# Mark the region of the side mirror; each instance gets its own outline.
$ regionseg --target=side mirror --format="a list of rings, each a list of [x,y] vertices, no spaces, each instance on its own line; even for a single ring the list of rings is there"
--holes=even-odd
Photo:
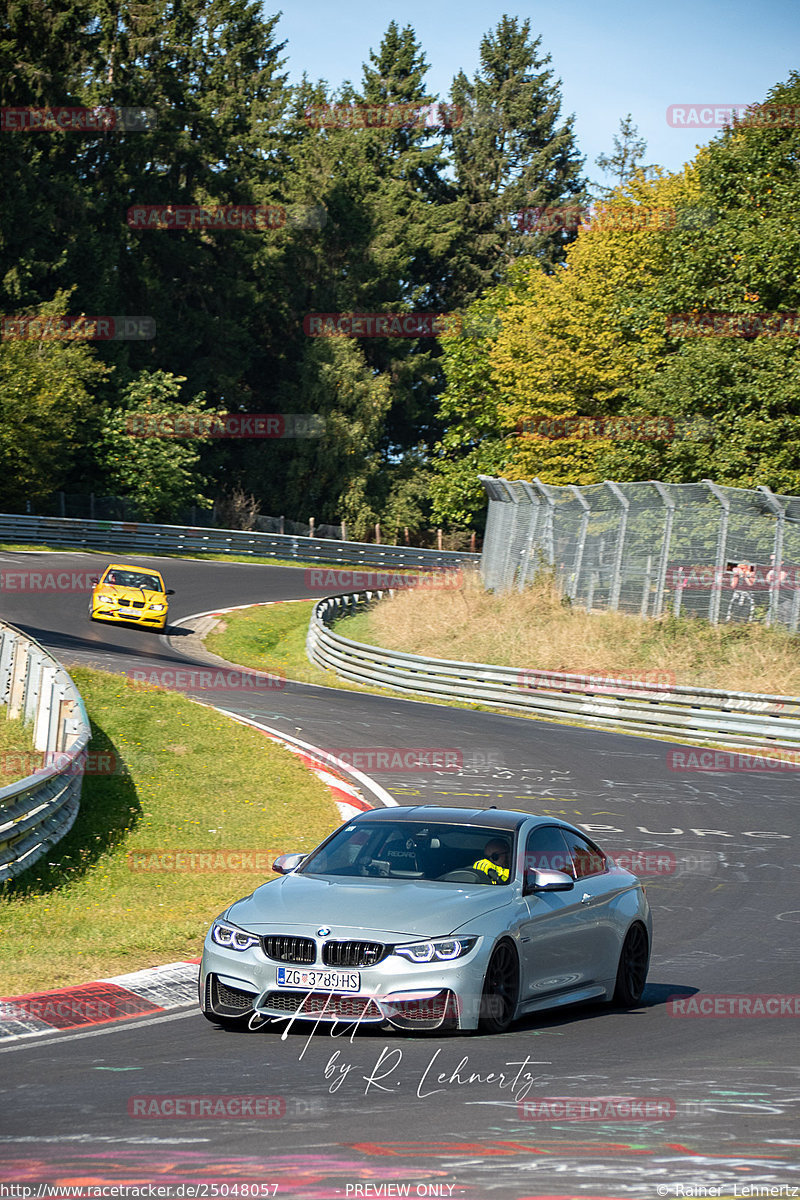
[[[556,870],[544,870],[532,869],[526,876],[522,895],[540,892],[550,892],[571,890],[575,884],[574,878],[564,872]]]
[[[99,577],[93,576],[91,577],[90,578],[90,582],[95,585],[99,583]]]
[[[169,596],[170,595],[174,595],[175,593],[174,589],[167,589],[165,593],[164,594]]]
[[[273,870],[280,874],[285,875],[291,873],[300,865],[307,855],[302,853],[289,853],[278,856],[273,864]]]

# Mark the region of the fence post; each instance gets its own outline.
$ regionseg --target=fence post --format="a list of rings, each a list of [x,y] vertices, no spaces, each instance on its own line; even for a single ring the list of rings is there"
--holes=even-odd
[[[502,588],[504,582],[501,565],[505,560],[507,513],[508,499],[499,479],[479,474],[479,480],[483,484],[489,500],[489,507],[480,566],[485,588],[490,589]]]
[[[705,479],[701,481],[718,501],[721,507],[720,522],[718,537],[714,579],[709,600],[709,622],[715,625],[719,623],[719,616],[721,601],[721,596],[727,549],[727,537],[730,513],[730,501],[720,487],[709,480]]]
[[[542,503],[539,492],[536,487],[526,481],[521,481],[528,522],[528,532],[523,544],[520,549],[517,579],[518,590],[523,591],[526,584],[529,580],[535,577],[537,562],[537,552],[539,548],[537,536],[542,508]],[[516,510],[521,520],[523,508]],[[518,493],[515,502],[520,503]]]
[[[665,506],[665,516],[661,552],[659,560],[655,602],[653,616],[661,617],[663,609],[670,548],[676,504],[667,491],[663,483],[656,481],[651,481],[653,485]]]
[[[586,540],[589,522],[591,515],[591,507],[578,486],[574,485],[569,485],[571,491],[582,507],[581,525],[578,540],[571,579],[566,593],[571,600],[575,600],[578,594]]]
[[[545,517],[544,535],[543,540],[545,544],[544,550],[548,564],[553,567],[555,566],[555,550],[554,527],[555,502],[551,493],[553,489],[548,485],[544,484],[539,477],[534,477],[534,483],[544,497],[547,506]]]
[[[612,611],[618,610],[621,588],[621,571],[630,502],[625,496],[617,484],[611,481],[604,481],[607,486],[620,505],[619,528],[612,572],[612,577],[608,609]]]
[[[773,578],[770,582],[769,608],[765,624],[770,625],[777,619],[780,596],[780,583],[782,571],[783,546],[785,522],[785,508],[778,502],[777,498],[767,485],[757,485],[757,490],[762,493],[771,510],[775,513],[777,519],[771,569]]]

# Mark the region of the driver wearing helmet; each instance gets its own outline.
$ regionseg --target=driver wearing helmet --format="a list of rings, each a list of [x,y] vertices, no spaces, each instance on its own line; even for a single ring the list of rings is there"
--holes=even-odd
[[[484,850],[484,857],[472,864],[473,870],[485,872],[492,884],[507,883],[510,877],[509,863],[510,859],[509,845],[504,839],[494,838],[488,841]]]

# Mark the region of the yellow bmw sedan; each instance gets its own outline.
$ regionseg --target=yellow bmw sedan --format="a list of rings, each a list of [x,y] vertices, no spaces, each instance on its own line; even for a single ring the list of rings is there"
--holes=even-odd
[[[168,596],[174,594],[174,589],[165,590],[163,579],[159,572],[130,565],[111,563],[94,585],[89,609],[89,617],[93,620],[131,623],[163,631],[166,625],[168,610]]]

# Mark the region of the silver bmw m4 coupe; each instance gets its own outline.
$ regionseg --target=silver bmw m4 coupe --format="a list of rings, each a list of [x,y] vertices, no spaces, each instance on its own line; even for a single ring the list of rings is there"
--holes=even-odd
[[[382,1024],[404,1030],[455,1029],[499,1033],[524,1014],[585,1000],[606,1000],[626,1008],[638,1004],[645,986],[652,934],[651,913],[642,884],[574,826],[547,817],[506,810],[417,806],[368,811],[346,822],[309,855],[282,855],[273,866],[280,875],[231,905],[214,921],[205,941],[199,983],[200,1007],[208,1020],[227,1027],[285,1026],[294,1021]]]

